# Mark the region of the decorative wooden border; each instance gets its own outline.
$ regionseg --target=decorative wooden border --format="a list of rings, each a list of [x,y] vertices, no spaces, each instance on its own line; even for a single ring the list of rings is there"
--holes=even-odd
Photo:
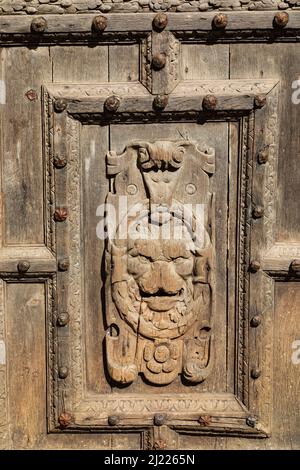
[[[51,129],[51,138],[45,136],[45,142],[50,142],[49,155],[50,159],[58,155],[68,158],[67,166],[55,171],[55,184],[59,190],[56,202],[69,208],[68,224],[62,223],[56,233],[57,245],[56,249],[57,257],[62,251],[69,261],[69,269],[65,272],[58,272],[57,295],[60,303],[52,312],[49,304],[49,325],[56,325],[58,310],[67,310],[72,313],[72,322],[62,329],[51,328],[49,339],[49,348],[52,364],[49,368],[49,379],[54,396],[49,403],[49,430],[54,433],[61,429],[106,432],[110,429],[108,417],[118,415],[118,429],[131,430],[144,430],[153,425],[154,414],[167,413],[167,427],[182,432],[265,437],[269,435],[272,397],[272,367],[273,281],[260,268],[253,274],[249,270],[254,256],[260,260],[266,248],[273,243],[274,208],[273,204],[276,184],[277,146],[277,118],[278,88],[274,80],[237,80],[217,81],[181,82],[171,94],[164,109],[158,112],[153,105],[153,96],[139,83],[124,84],[76,85],[48,84],[44,88],[45,122],[51,123],[45,130],[47,134]],[[151,396],[128,395],[124,396],[96,395],[86,396],[84,386],[84,365],[81,296],[80,211],[80,168],[79,129],[80,123],[152,122],[158,119],[160,123],[178,119],[218,121],[231,120],[240,122],[240,193],[238,253],[239,257],[237,325],[238,339],[237,343],[236,394],[194,394]],[[253,220],[253,204],[259,200],[266,205],[266,218]],[[263,316],[263,326],[258,330],[249,328],[254,306]],[[269,159],[267,163],[256,168],[256,157],[263,145],[268,147]],[[117,111],[106,113],[105,103],[108,96],[117,96],[120,102]],[[213,110],[207,109],[205,98],[213,94],[217,100]],[[198,417],[210,415],[209,425],[201,426]],[[64,378],[60,372],[60,367],[66,367],[68,372]],[[53,189],[52,175],[47,184]],[[65,242],[70,239],[70,246]]]
[[[58,14],[42,14],[43,27],[38,26],[38,32],[34,32],[35,26],[35,19],[28,15],[10,15],[0,16],[0,45],[27,44],[44,45],[64,43],[68,44],[77,43],[112,43],[122,41],[136,42],[153,30],[153,21],[156,13],[142,13],[137,14],[133,12],[125,13],[104,13],[107,24],[102,32],[94,32],[93,21],[98,14],[88,13],[62,15]],[[271,41],[286,42],[299,40],[300,16],[300,11],[292,10],[288,14],[283,12],[277,13],[273,11],[231,11],[226,14],[226,26],[217,29],[214,25],[216,13],[212,12],[183,12],[166,12],[167,21],[165,30],[173,33],[183,41],[204,42],[209,41],[213,43],[221,42],[252,41]],[[276,15],[288,15],[282,19],[284,26],[276,26]]]

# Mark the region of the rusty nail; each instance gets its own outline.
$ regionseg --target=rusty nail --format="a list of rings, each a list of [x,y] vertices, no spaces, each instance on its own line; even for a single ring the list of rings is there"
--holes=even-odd
[[[67,412],[64,412],[59,416],[58,421],[61,428],[65,428],[69,426],[72,423],[73,419],[72,415],[71,414]]]
[[[216,28],[221,29],[226,28],[226,27],[228,23],[228,19],[227,15],[222,13],[219,13],[215,15],[213,19],[213,26]]]
[[[69,268],[69,260],[67,259],[62,259],[58,261],[58,269],[61,271],[67,271]]]
[[[154,442],[153,448],[157,450],[162,450],[167,448],[167,442],[163,439],[159,439]]]
[[[104,105],[104,109],[109,112],[116,112],[120,105],[120,100],[117,96],[113,95],[106,99]]]
[[[61,366],[60,368],[59,366],[59,370],[58,372],[59,378],[64,379],[68,376],[68,367],[66,366]]]
[[[249,267],[250,271],[254,273],[258,272],[261,266],[259,261],[257,260],[252,260]]]
[[[101,15],[94,17],[92,24],[92,30],[99,33],[104,31],[107,27],[108,21],[106,17]]]
[[[261,319],[260,315],[255,315],[255,317],[254,315],[250,321],[250,323],[251,327],[255,327],[254,328],[258,327],[261,323]]]
[[[156,95],[153,101],[153,106],[154,110],[158,111],[162,111],[164,110],[168,103],[168,96],[166,95]]]
[[[255,427],[257,423],[257,421],[255,417],[249,416],[248,418],[247,416],[246,423],[249,427],[255,428]]]
[[[37,92],[35,90],[31,89],[29,90],[25,93],[25,96],[31,101],[36,101],[38,98]]]
[[[57,325],[61,327],[66,326],[69,322],[69,316],[68,312],[60,312],[60,313],[57,318]]]
[[[262,217],[264,214],[264,209],[263,207],[258,205],[253,208],[252,213],[253,218],[257,219]]]
[[[258,368],[254,368],[252,369],[251,370],[251,377],[254,379],[256,379],[260,377],[261,373],[261,372]]]
[[[287,12],[277,12],[274,17],[273,24],[273,26],[281,28],[285,27],[288,24],[289,20],[289,16]]]
[[[23,260],[19,262],[17,266],[18,270],[20,273],[24,273],[28,271],[30,267],[30,262],[25,260]]]
[[[66,157],[63,157],[55,156],[53,160],[53,162],[54,166],[58,169],[64,168],[66,166],[67,162],[67,161]]]
[[[291,262],[290,267],[291,271],[295,272],[299,272],[300,270],[300,259],[295,259]]]
[[[47,22],[45,18],[41,17],[36,17],[38,18],[34,18],[31,23],[31,31],[35,33],[41,33],[45,31],[47,27]]]
[[[207,426],[211,424],[211,419],[212,419],[210,415],[203,415],[199,417],[198,421],[201,426]]]
[[[61,113],[62,112],[66,109],[67,105],[67,101],[63,98],[59,98],[54,101],[54,108],[57,113]]]
[[[117,426],[120,422],[120,417],[116,415],[110,415],[112,416],[108,416],[108,424],[111,426]]]
[[[209,94],[204,97],[202,102],[202,106],[204,110],[212,110],[216,109],[217,103],[217,97],[214,95]]]
[[[161,425],[165,424],[166,420],[166,416],[163,414],[155,414],[154,417],[154,424],[157,426],[163,426]]]
[[[68,215],[67,209],[64,207],[57,207],[54,213],[54,220],[57,222],[62,222],[66,220]]]
[[[263,164],[267,162],[269,157],[269,153],[267,148],[265,148],[259,152],[258,155],[257,160],[258,158],[258,163]]]
[[[152,59],[152,68],[156,70],[160,70],[165,67],[166,63],[166,55],[162,53],[158,53],[154,55]]]
[[[166,14],[161,12],[161,13],[156,14],[153,20],[153,28],[159,32],[166,28],[166,27],[168,23],[168,18]]]
[[[267,99],[266,95],[257,95],[254,99],[254,104],[256,108],[260,108],[264,107],[267,101]]]

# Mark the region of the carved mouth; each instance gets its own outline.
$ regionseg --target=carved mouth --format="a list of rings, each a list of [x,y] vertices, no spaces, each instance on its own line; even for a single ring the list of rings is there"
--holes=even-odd
[[[181,300],[183,292],[183,289],[180,289],[180,291],[172,293],[168,292],[160,288],[155,294],[151,294],[147,292],[141,292],[142,300],[146,302],[151,310],[158,311],[168,311],[173,307],[175,303]]]

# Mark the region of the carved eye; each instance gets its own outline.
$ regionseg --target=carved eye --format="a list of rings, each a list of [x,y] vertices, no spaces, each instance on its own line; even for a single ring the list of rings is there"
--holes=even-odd
[[[178,257],[174,259],[173,258],[173,262],[177,263],[175,264],[179,263],[178,264],[183,262],[187,260],[186,258],[182,257]]]
[[[148,263],[149,261],[150,260],[146,257],[142,255],[139,255],[139,261],[142,263]]]
[[[139,151],[139,156],[141,164],[142,164],[148,161],[149,160],[149,156],[148,152],[146,148],[140,148]]]

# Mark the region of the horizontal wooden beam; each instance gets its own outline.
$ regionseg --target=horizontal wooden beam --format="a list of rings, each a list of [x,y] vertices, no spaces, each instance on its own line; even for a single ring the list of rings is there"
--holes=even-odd
[[[275,243],[271,248],[264,256],[261,263],[262,269],[270,275],[274,277],[290,277],[296,279],[300,279],[300,269],[298,270],[293,267],[293,262],[300,259],[300,243]]]
[[[57,261],[51,252],[45,247],[38,246],[38,247],[11,246],[0,249],[0,274],[24,274],[28,275],[33,274],[56,273],[57,269]]]
[[[143,33],[152,31],[153,27],[152,24],[155,13],[111,13],[107,14],[99,12],[92,14],[73,14],[63,15],[49,14],[37,15],[43,17],[46,21],[45,31],[39,33],[35,33],[39,36],[55,34],[86,33],[90,34],[92,31],[92,23],[95,16],[104,15],[107,19],[107,25],[103,33],[98,34],[98,37],[104,37],[110,33],[131,33],[136,32]],[[281,28],[274,26],[274,17],[277,11],[226,11],[227,19],[227,24],[222,32],[225,36],[227,31],[275,31],[280,35],[285,35],[287,31],[299,30],[300,26],[300,11],[288,11],[289,19],[287,25]],[[168,19],[168,23],[165,29],[173,32],[180,31],[210,32],[214,29],[212,25],[215,16],[218,12],[182,12],[184,13],[166,13]],[[32,23],[38,16],[14,15],[0,16],[0,35],[21,34],[32,34]],[[220,30],[216,31],[220,34]]]
[[[169,96],[162,111],[174,113],[209,111],[251,111],[255,106],[257,97],[263,97],[268,95],[276,85],[276,80],[213,80],[211,81],[185,81],[179,84],[175,90]],[[113,114],[136,113],[150,113],[155,111],[155,98],[138,82],[130,84],[102,84],[98,86],[80,85],[49,85],[48,91],[55,100],[66,100],[64,105],[70,115],[87,114],[93,115],[105,112],[105,104],[107,99],[112,96],[118,97],[119,103],[115,113],[108,113],[107,116],[113,118]]]

